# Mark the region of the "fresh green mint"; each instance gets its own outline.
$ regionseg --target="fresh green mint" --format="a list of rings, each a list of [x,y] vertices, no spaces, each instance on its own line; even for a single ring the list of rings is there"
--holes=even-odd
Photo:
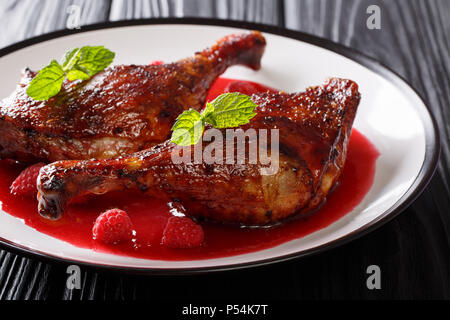
[[[202,136],[206,122],[217,129],[227,128],[231,128],[246,124],[256,115],[255,111],[256,105],[249,96],[238,93],[227,93],[221,95],[211,102],[207,104],[204,110],[200,113],[192,108],[179,115],[172,129],[172,134],[171,141],[180,146],[187,146],[197,144]]]
[[[83,46],[85,47],[72,49],[66,52],[59,64],[56,60],[52,60],[50,64],[39,71],[38,75],[32,80],[27,90],[28,95],[35,100],[44,101],[58,94],[62,87],[63,82],[66,77],[69,81],[82,80],[87,80],[110,65],[115,57],[115,53],[101,46]]]
[[[187,146],[197,144],[201,137],[204,130],[205,123],[202,118],[202,114],[197,111],[193,109],[188,109],[190,110],[185,111],[178,117],[176,122],[172,128],[173,133],[172,134],[171,141],[181,146]]]
[[[52,60],[50,64],[41,70],[31,83],[26,93],[35,100],[46,100],[60,92],[61,88],[63,82],[65,77],[65,73],[62,67],[56,60]]]

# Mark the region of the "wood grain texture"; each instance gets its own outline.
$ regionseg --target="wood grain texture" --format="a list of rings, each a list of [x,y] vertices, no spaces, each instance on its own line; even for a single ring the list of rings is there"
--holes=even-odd
[[[222,19],[243,20],[255,22],[263,22],[269,24],[278,24],[282,15],[280,2],[271,0],[250,0],[246,1],[238,0],[223,0],[219,1],[203,0],[187,0],[183,1],[179,0],[157,0],[153,1],[149,0],[112,0],[112,7],[110,17],[112,21],[137,18],[174,17],[214,17]]]
[[[12,254],[5,251],[0,251],[0,299],[61,299],[76,300],[99,299],[200,298],[211,297],[224,298],[281,299],[358,298],[377,299],[400,298],[450,298],[450,164],[450,69],[450,2],[446,0],[396,0],[390,1],[368,0],[215,0],[101,0],[56,1],[48,0],[3,0],[0,4],[0,28],[7,31],[0,33],[0,47],[39,34],[65,28],[66,8],[73,3],[82,7],[82,25],[101,21],[156,17],[185,16],[217,17],[223,19],[245,20],[276,25],[314,34],[354,48],[377,59],[402,75],[425,97],[438,120],[442,139],[442,156],[436,176],[424,194],[404,213],[378,230],[347,245],[310,258],[256,269],[190,277],[142,277],[83,270],[82,290],[66,290],[66,266],[44,263]],[[366,267],[372,264],[380,265],[382,272],[382,290],[372,291],[366,289]],[[366,28],[367,7],[374,4],[379,5],[382,13],[382,30],[370,30]]]
[[[93,1],[85,0],[19,0],[3,0],[0,4],[0,25],[4,31],[0,32],[0,46],[3,47],[12,43],[34,36],[65,28],[68,15],[67,8],[71,5],[78,5],[81,9],[81,25],[107,21],[109,17],[110,4],[110,0],[97,0]]]

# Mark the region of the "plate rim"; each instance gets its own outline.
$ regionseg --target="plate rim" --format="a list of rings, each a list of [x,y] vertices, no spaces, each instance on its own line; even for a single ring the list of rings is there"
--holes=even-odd
[[[429,105],[421,94],[402,76],[382,63],[355,49],[339,44],[327,39],[301,32],[272,25],[232,20],[224,20],[212,18],[198,18],[184,17],[182,18],[157,18],[110,21],[93,24],[85,25],[80,29],[64,29],[44,34],[21,41],[0,49],[0,58],[19,50],[38,43],[63,37],[86,32],[132,26],[158,25],[178,25],[183,24],[203,26],[216,26],[255,30],[304,42],[329,50],[345,57],[367,68],[386,79],[398,88],[409,88],[421,101],[425,108],[413,105],[417,112],[424,127],[425,139],[425,156],[417,176],[404,194],[393,205],[372,221],[341,237],[319,246],[306,250],[276,257],[241,263],[203,267],[177,268],[165,268],[121,266],[116,265],[90,262],[62,257],[25,246],[0,237],[0,249],[48,262],[66,264],[74,264],[88,268],[137,274],[168,275],[187,275],[225,271],[264,266],[285,261],[302,258],[323,252],[338,247],[363,236],[375,230],[396,217],[413,203],[422,193],[428,185],[436,170],[441,151],[440,136],[436,120]]]

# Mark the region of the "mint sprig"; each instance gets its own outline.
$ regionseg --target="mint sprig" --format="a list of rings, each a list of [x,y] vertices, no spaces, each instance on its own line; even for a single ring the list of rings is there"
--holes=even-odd
[[[82,80],[87,80],[110,65],[115,57],[115,53],[101,46],[84,46],[84,47],[72,49],[66,52],[59,64],[56,60],[52,60],[50,64],[39,71],[38,75],[32,80],[27,90],[27,94],[35,100],[44,101],[58,94],[62,87],[63,82],[66,77],[69,81]]]
[[[257,114],[254,111],[257,106],[248,95],[237,93],[227,93],[221,95],[211,102],[207,104],[204,110],[200,113],[192,108],[179,115],[172,129],[172,134],[171,141],[180,146],[188,146],[197,144],[202,136],[206,122],[216,128],[231,128],[246,124]]]

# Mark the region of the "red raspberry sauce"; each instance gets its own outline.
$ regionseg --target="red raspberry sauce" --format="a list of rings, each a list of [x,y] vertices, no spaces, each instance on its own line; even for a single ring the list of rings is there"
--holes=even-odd
[[[57,221],[50,221],[40,217],[37,211],[37,200],[12,196],[8,188],[23,168],[8,161],[0,161],[0,199],[3,210],[20,219],[27,225],[41,232],[77,246],[98,251],[133,257],[166,260],[182,260],[203,259],[223,257],[263,250],[309,234],[326,227],[344,216],[360,203],[371,187],[374,179],[376,160],[379,153],[367,138],[353,128],[353,130],[348,150],[347,162],[338,186],[329,196],[327,201],[321,209],[306,218],[289,221],[275,228],[263,229],[242,229],[237,227],[206,223],[202,224],[205,234],[205,243],[202,247],[191,249],[170,249],[160,245],[165,224],[171,215],[167,205],[161,200],[130,193],[112,193],[86,199],[70,205],[63,218]],[[136,230],[135,242],[116,245],[104,245],[92,239],[92,229],[94,222],[99,214],[111,208],[119,208],[126,211],[130,217]],[[242,91],[247,94],[270,90],[274,90],[251,82],[220,78],[210,91],[208,101],[220,94],[228,91]]]

